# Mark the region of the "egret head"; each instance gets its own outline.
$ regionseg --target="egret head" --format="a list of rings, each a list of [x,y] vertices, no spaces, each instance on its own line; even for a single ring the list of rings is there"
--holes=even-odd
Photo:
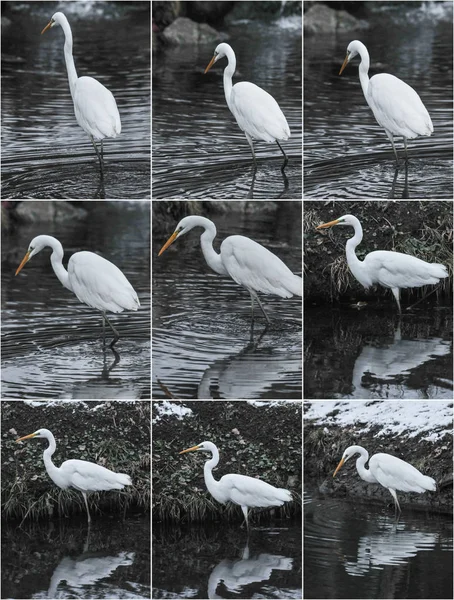
[[[181,236],[185,234],[192,229],[197,226],[203,226],[210,221],[202,217],[194,216],[189,216],[183,218],[178,224],[174,232],[167,241],[158,253],[158,257],[177,239]]]
[[[206,74],[217,61],[227,55],[228,52],[232,50],[230,46],[229,45],[225,43],[220,43],[215,49],[214,54],[210,62],[206,68],[204,72]]]
[[[27,435],[20,438],[15,441],[17,442],[22,441],[27,439],[38,438],[47,438],[48,430],[44,429],[40,429],[32,433]]]
[[[341,217],[330,222],[319,225],[316,229],[321,229],[331,227],[337,225],[347,225],[354,226],[355,222],[358,222],[357,218],[352,215],[345,215]]]
[[[358,446],[349,446],[344,452],[340,462],[339,463],[333,475],[333,479],[337,473],[346,461],[353,456],[358,453],[366,452],[364,449]]]
[[[357,40],[353,40],[355,41],[350,42],[347,48],[347,53],[339,73],[339,75],[341,75],[343,71],[348,64],[354,57],[358,55],[360,46],[363,46],[363,44]]]
[[[49,29],[55,26],[55,25],[59,25],[61,26],[63,22],[67,20],[64,14],[60,12],[56,12],[52,17],[50,21],[43,30],[42,29],[41,35],[47,31]]]
[[[195,446],[189,448],[180,452],[179,454],[181,454],[193,451],[206,451],[211,452],[213,451],[213,447],[214,445],[210,442],[202,442],[202,443]]]
[[[40,235],[35,237],[31,242],[29,246],[28,250],[19,266],[14,274],[16,275],[20,272],[27,262],[35,255],[48,245],[45,241],[49,236]]]

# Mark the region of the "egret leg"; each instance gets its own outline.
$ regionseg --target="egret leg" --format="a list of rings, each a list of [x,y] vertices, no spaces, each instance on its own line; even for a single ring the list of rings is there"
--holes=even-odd
[[[254,299],[256,300],[268,324],[272,323],[271,322],[260,301],[256,293],[250,292],[251,298],[252,318],[253,321],[253,303]]]
[[[254,166],[256,167],[257,166],[255,152],[254,153],[253,141],[251,137],[248,133],[245,132],[246,137],[252,152]]]
[[[288,159],[285,153],[278,140],[276,140],[276,142],[280,149],[284,157],[284,162],[282,166],[281,167],[281,171],[284,172],[285,168],[286,167],[288,163]]]
[[[248,507],[246,506],[241,506],[241,508],[243,512],[245,519],[247,530],[249,529],[248,524]]]
[[[396,300],[398,306],[399,312],[399,314],[402,314],[400,302],[400,288],[396,288],[391,288],[392,290],[392,292]]]
[[[91,518],[90,516],[86,492],[82,491],[80,492],[82,493],[85,503],[87,512],[88,522],[89,523],[91,522]]]
[[[398,155],[395,146],[393,136],[391,133],[385,130],[386,132],[386,134],[391,143],[394,153],[396,160],[396,165],[398,165]]]
[[[397,516],[398,511],[400,515],[401,512],[401,509],[398,500],[397,495],[394,489],[388,488],[390,492],[394,499],[395,503],[395,514],[396,518]]]
[[[114,339],[110,345],[112,347],[117,342],[120,337],[118,332],[110,322],[107,317],[105,313],[103,313],[103,331],[104,341],[105,339],[105,329],[104,318],[106,322],[107,322],[111,329],[114,335]]]
[[[95,142],[93,136],[90,136],[91,140],[98,158],[99,160],[101,176],[102,179],[104,177],[103,166],[103,162],[102,153],[100,156],[100,154],[97,147]],[[102,152],[102,139],[101,141],[101,154]]]

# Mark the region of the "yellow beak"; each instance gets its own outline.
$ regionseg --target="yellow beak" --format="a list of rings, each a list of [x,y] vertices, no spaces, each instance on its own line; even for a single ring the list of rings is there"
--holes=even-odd
[[[343,465],[345,461],[344,460],[343,458],[342,458],[337,467],[333,475],[333,479],[335,477],[337,473]]]
[[[159,252],[158,255],[159,256],[174,242],[178,234],[178,231],[175,231],[170,237],[167,241],[163,246]]]
[[[215,61],[216,56],[213,56],[210,62],[206,68],[204,72],[205,75],[210,69],[213,65]]]
[[[188,453],[186,452],[194,451],[199,449],[199,446],[198,445],[187,449],[180,452],[179,454]]]
[[[347,53],[347,56],[345,58],[339,73],[340,76],[347,65],[349,61],[348,58],[349,58]]]
[[[21,271],[24,266],[28,261],[30,257],[30,251],[28,251],[24,257],[22,261],[16,271],[15,274],[16,275]]]
[[[41,35],[45,33],[52,25],[52,20],[45,26],[46,27],[42,30]]]
[[[18,442],[35,437],[36,435],[36,433],[32,433],[32,434],[27,435],[20,438],[15,441]]]
[[[339,219],[320,225],[315,229],[319,230],[317,229],[327,228],[335,225],[339,223]]]

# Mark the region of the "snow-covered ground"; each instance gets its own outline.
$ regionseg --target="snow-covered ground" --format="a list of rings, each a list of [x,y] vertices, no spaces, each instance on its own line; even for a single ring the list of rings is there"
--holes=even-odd
[[[375,435],[379,436],[390,435],[411,438],[423,434],[422,439],[432,442],[436,442],[447,436],[453,436],[453,401],[370,401],[352,400],[350,401],[306,401],[304,404],[306,408],[304,419],[313,419],[317,425],[330,426],[338,426],[355,425],[360,426],[357,433],[366,433],[378,425],[382,429]]]

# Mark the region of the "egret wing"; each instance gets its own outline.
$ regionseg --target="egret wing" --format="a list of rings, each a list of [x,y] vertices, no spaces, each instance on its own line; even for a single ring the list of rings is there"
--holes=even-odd
[[[420,287],[424,285],[434,284],[438,283],[439,279],[449,276],[444,265],[432,263],[427,263],[413,256],[397,252],[387,251],[374,251],[367,255],[364,261],[364,266],[367,268],[373,279],[373,283],[378,283],[386,287],[393,288],[399,288]]]
[[[274,294],[287,299],[293,295],[302,295],[302,282],[301,278],[293,274],[287,266],[274,254],[259,244],[244,236],[230,236],[224,240],[221,246],[221,258],[227,271],[234,281],[250,290],[258,291],[268,294]]]
[[[386,454],[375,454],[370,461],[370,468],[378,482],[386,488],[408,492],[416,492],[421,493],[427,490],[436,490],[435,481],[431,478],[422,474],[414,467],[408,463],[396,457]]]
[[[277,488],[261,480],[247,476],[236,474],[230,474],[222,477],[219,484],[223,486],[225,490],[228,490],[228,498],[233,502],[242,506],[255,507],[279,506],[292,499],[290,492],[282,488]]]
[[[121,133],[121,122],[116,102],[114,97],[110,91],[98,81],[91,77],[81,77],[76,81],[73,99],[74,103],[75,116],[79,124],[88,134],[93,136],[96,140],[100,140],[106,137],[110,137],[114,138]]]
[[[68,272],[71,288],[81,302],[104,312],[120,313],[124,310],[137,310],[140,306],[137,294],[123,273],[111,262],[91,252],[76,252],[70,259],[68,263]]]

